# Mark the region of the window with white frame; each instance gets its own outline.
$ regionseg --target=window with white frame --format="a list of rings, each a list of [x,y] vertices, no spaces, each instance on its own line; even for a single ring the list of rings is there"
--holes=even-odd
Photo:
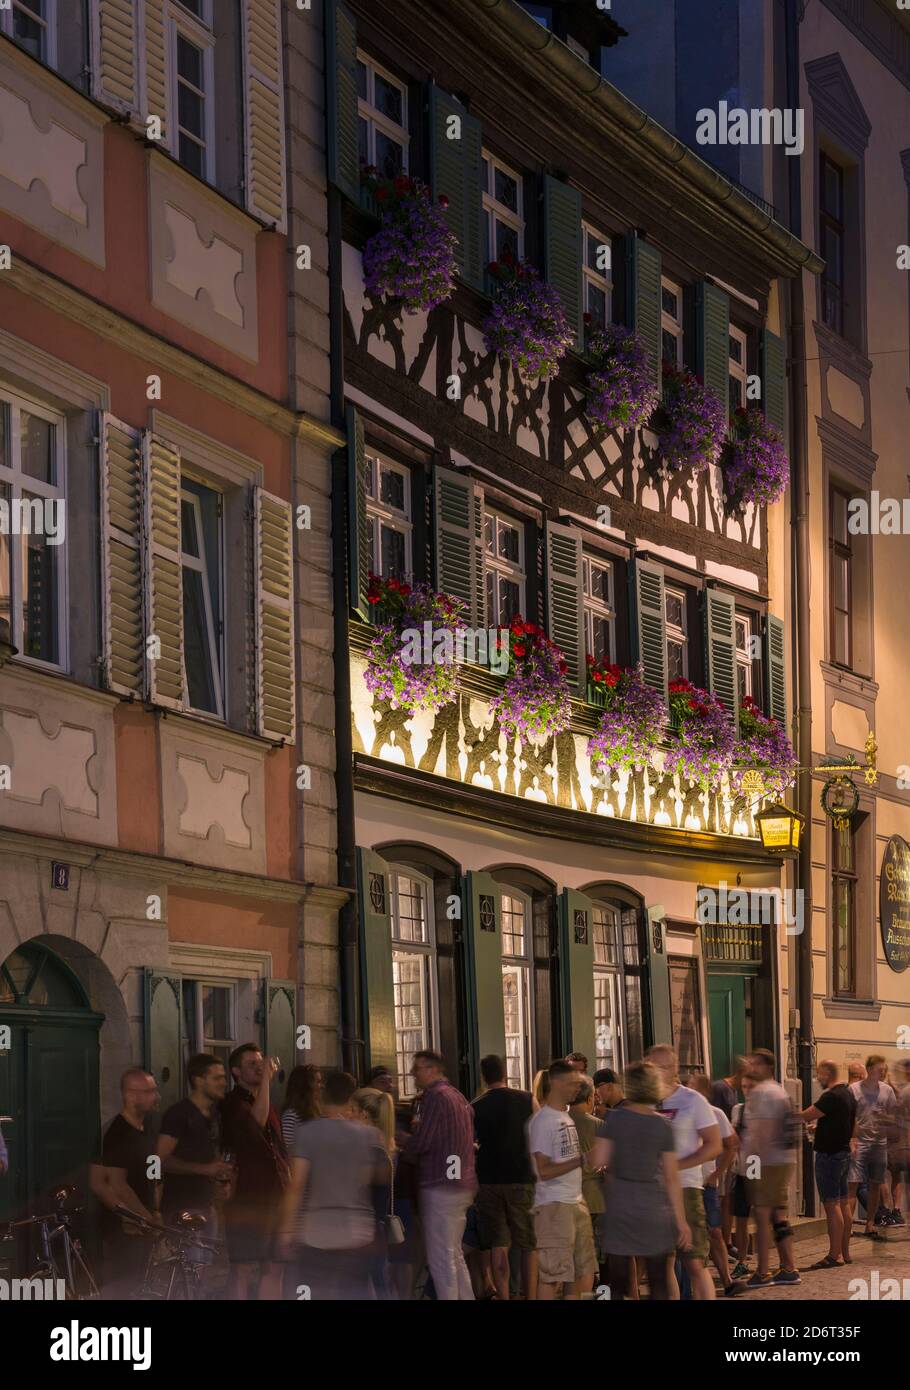
[[[374,453],[366,456],[366,505],[370,542],[371,570],[376,575],[385,578],[393,576],[401,578],[412,572],[412,538],[411,475],[407,467]]]
[[[486,511],[484,519],[484,535],[486,562],[487,620],[493,626],[507,626],[515,616],[524,612],[525,592],[524,527],[512,518],[492,511]]]
[[[586,653],[592,655],[596,662],[609,664],[614,661],[615,643],[615,600],[613,584],[613,567],[611,562],[585,554],[582,561],[584,604],[584,614]]]
[[[392,178],[408,170],[409,141],[407,91],[405,85],[363,53],[357,55],[359,155],[361,166],[374,166],[382,177]]]
[[[524,234],[523,193],[521,176],[488,152],[483,152],[484,179],[482,200],[484,212],[485,240],[485,259],[487,263],[507,259],[520,260],[524,254]]]
[[[410,1070],[415,1052],[434,1046],[435,1037],[436,999],[435,941],[432,882],[410,869],[390,868],[393,983],[397,1083],[399,1096],[403,1098],[417,1093]]]
[[[0,8],[0,32],[7,34],[19,46],[33,57],[51,67],[56,65],[56,0],[14,0]]]
[[[31,401],[11,393],[0,393],[0,641],[10,642],[24,658],[59,668],[66,668],[66,565],[65,428],[63,418]]]
[[[502,966],[507,1078],[508,1084],[514,1088],[529,1089],[531,1073],[530,940],[531,911],[529,899],[509,888],[501,894]]]
[[[731,325],[729,329],[729,403],[731,413],[741,407],[745,407],[747,402],[747,338],[745,332]]]
[[[683,591],[665,587],[665,619],[667,654],[668,680],[688,678],[688,641],[686,596]]]
[[[593,911],[593,937],[596,1069],[608,1068],[616,1070],[622,1065],[621,989],[619,945],[619,922],[616,910],[604,904],[595,904]]]
[[[683,367],[683,297],[681,287],[666,278],[661,279],[661,308],[662,354],[663,359],[679,369]]]
[[[187,4],[174,0],[170,7],[170,126],[172,133],[172,151],[180,163],[194,174],[210,182],[214,181],[214,34],[211,27],[211,0],[195,0]]]
[[[741,705],[745,697],[754,695],[754,661],[753,652],[754,616],[749,612],[737,610],[735,614],[736,655],[739,701]]]
[[[237,1044],[237,982],[213,982],[183,978],[182,989],[184,1047],[184,1063],[193,1056],[202,1053],[210,1053],[223,1062],[229,1076],[229,1057]]]
[[[224,718],[223,646],[224,626],[224,598],[221,494],[185,476],[181,488],[181,557],[183,596],[184,651],[188,699],[190,708]]]
[[[583,222],[584,252],[583,261],[584,311],[590,318],[589,329],[605,328],[612,318],[612,279],[610,239],[587,224]]]

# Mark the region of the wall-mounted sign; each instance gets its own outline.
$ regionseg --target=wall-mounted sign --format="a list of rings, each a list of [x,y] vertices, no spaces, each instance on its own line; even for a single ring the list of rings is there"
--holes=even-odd
[[[70,865],[58,862],[53,862],[52,867],[52,888],[62,891],[68,891],[69,887],[70,869]]]
[[[880,916],[883,947],[888,964],[895,972],[903,972],[910,964],[910,844],[899,835],[894,835],[888,842],[883,855],[880,877]]]

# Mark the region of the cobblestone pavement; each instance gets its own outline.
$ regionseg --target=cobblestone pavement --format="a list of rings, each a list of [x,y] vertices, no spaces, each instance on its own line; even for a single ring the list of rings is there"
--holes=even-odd
[[[731,1302],[822,1301],[852,1301],[857,1291],[849,1288],[851,1280],[862,1279],[869,1281],[866,1296],[872,1298],[887,1296],[910,1298],[910,1227],[886,1228],[883,1232],[886,1243],[880,1244],[864,1239],[859,1233],[863,1228],[856,1224],[851,1245],[852,1265],[842,1269],[806,1272],[808,1266],[824,1256],[828,1249],[827,1238],[823,1236],[797,1241],[794,1248],[797,1267],[801,1271],[802,1283],[797,1286],[775,1286],[751,1291]],[[899,1280],[897,1289],[881,1288],[884,1280]]]

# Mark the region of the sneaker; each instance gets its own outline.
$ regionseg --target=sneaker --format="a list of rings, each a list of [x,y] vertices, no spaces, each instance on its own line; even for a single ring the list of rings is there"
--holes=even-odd
[[[774,1285],[797,1285],[801,1283],[800,1273],[795,1270],[786,1270],[780,1269],[772,1276],[771,1281]]]
[[[773,1281],[771,1274],[763,1275],[756,1272],[747,1280],[747,1287],[752,1288],[757,1288],[770,1286]]]
[[[882,1226],[890,1224],[890,1212],[885,1208],[880,1206],[875,1216],[874,1221],[875,1226]]]
[[[745,1278],[750,1272],[750,1268],[747,1263],[740,1261],[735,1266],[732,1271],[731,1278],[735,1281]]]
[[[906,1222],[902,1212],[896,1208],[891,1211],[892,1224],[895,1226],[905,1226]]]
[[[728,1297],[733,1297],[746,1292],[748,1286],[745,1281],[734,1281],[724,1288],[724,1295]]]

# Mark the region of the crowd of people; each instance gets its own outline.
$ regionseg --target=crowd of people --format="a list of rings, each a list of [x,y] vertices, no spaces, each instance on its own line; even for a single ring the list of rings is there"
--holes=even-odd
[[[90,1184],[103,1209],[105,1297],[130,1298],[143,1286],[153,1230],[194,1212],[227,1255],[227,1278],[210,1293],[234,1299],[576,1299],[594,1297],[708,1300],[774,1284],[800,1283],[787,1207],[805,1124],[814,1138],[816,1182],[827,1220],[829,1251],[812,1269],[849,1265],[855,1216],[863,1206],[861,1237],[881,1242],[888,1226],[902,1225],[910,1156],[910,1062],[900,1062],[892,1086],[885,1058],[873,1054],[842,1083],[836,1062],[818,1063],[819,1094],[808,1108],[796,1112],[775,1076],[775,1057],[758,1048],[721,1079],[688,1072],[683,1083],[675,1049],[659,1043],[619,1075],[608,1069],[588,1075],[588,1060],[576,1052],[538,1072],[531,1093],[508,1086],[505,1059],[490,1055],[481,1061],[482,1091],[472,1103],[447,1079],[443,1057],[429,1049],[415,1053],[411,1070],[417,1098],[398,1100],[396,1077],[376,1067],[363,1087],[346,1072],[299,1066],[290,1073],[280,1115],[269,1097],[276,1064],[250,1042],[232,1052],[228,1069],[213,1055],[194,1056],[187,1065],[189,1094],[154,1123],[160,1096],[153,1076],[138,1067],[124,1073],[122,1109],[107,1129]]]

